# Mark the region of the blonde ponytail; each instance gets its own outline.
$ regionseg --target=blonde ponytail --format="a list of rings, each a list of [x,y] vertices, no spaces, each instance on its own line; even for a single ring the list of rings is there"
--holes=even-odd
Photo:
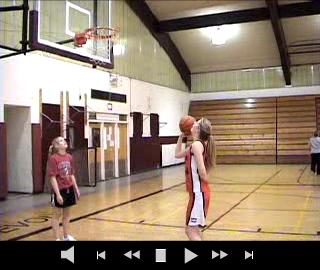
[[[199,132],[199,139],[204,142],[208,142],[207,143],[205,147],[204,158],[204,164],[207,171],[208,171],[213,167],[215,167],[216,163],[216,150],[214,138],[212,134],[212,127],[211,123],[208,119],[204,118],[200,118],[202,119],[199,122],[200,131]]]
[[[48,152],[48,156],[50,157],[53,153],[53,145],[50,145]]]
[[[47,171],[48,173],[49,160],[52,155],[58,152],[58,150],[55,146],[56,142],[59,137],[56,137],[51,143],[51,144],[48,150],[48,157],[46,167],[45,181],[44,190],[51,193],[53,192],[52,186],[50,180],[50,176],[49,178]]]
[[[205,153],[204,161],[206,169],[209,170],[214,167],[215,167],[216,163],[216,149],[214,139],[212,135],[210,135],[207,141],[207,145]]]

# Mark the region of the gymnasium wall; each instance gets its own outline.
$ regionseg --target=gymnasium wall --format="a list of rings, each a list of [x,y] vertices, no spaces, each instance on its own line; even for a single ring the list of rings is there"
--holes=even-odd
[[[23,192],[30,193],[33,191],[32,164],[32,144],[31,135],[30,112],[30,108],[16,107],[8,107],[6,110],[5,118],[7,130],[7,157],[8,179],[11,179],[8,183],[8,191],[17,192]]]
[[[215,99],[209,100],[202,96],[201,100],[192,100],[189,113],[197,118],[206,117],[213,122],[213,133],[216,139],[218,155],[218,163],[309,163],[309,153],[308,140],[312,135],[317,125],[316,110],[316,103],[318,99],[316,95],[306,95],[306,93],[320,93],[319,88],[315,87],[308,89],[291,89],[283,90],[282,95],[291,92],[299,93],[299,96],[269,97],[254,97],[252,90],[250,99],[250,90],[245,94],[243,99],[237,99],[221,100]]]
[[[152,148],[155,151],[152,158],[151,153],[144,152],[138,155],[146,155],[150,158],[155,160],[153,164],[138,165],[132,164],[135,168],[141,170],[153,168],[159,163],[159,158],[162,160],[160,166],[168,166],[183,162],[174,158],[174,151],[177,139],[177,137],[180,133],[178,124],[181,117],[188,113],[190,94],[180,91],[174,91],[169,88],[131,79],[131,84],[131,112],[140,112],[143,114],[142,121],[143,130],[142,137],[145,139],[141,139],[145,145],[153,143],[154,147]],[[154,113],[159,115],[159,141],[157,137],[152,143],[150,131],[150,113]],[[130,137],[133,137],[133,127],[132,118],[131,116]],[[131,140],[131,147],[134,144],[138,144],[138,140]]]
[[[91,89],[95,89],[105,91],[111,91],[109,79],[110,74],[107,72],[90,68],[35,54],[30,53],[25,56],[19,56],[3,59],[0,63],[0,69],[4,71],[0,73],[0,88],[3,94],[1,98],[5,104],[9,104],[25,106],[32,106],[31,118],[33,123],[39,123],[39,112],[38,108],[39,100],[39,89],[42,89],[42,103],[60,104],[60,91],[64,92],[69,91],[70,105],[77,106],[84,106],[84,94],[88,94],[88,104],[94,111],[107,111],[105,101],[90,101]],[[129,104],[114,103],[112,113],[129,113]],[[126,83],[128,80],[123,80],[123,84],[112,91],[123,94],[129,95],[129,89]]]
[[[31,107],[33,103],[33,89],[35,89],[37,80],[34,80],[33,65],[29,63],[28,59],[30,58],[20,56],[17,57],[1,59],[0,64],[0,94],[1,92],[0,100],[0,104],[22,106]],[[31,109],[31,121],[33,121],[34,115]],[[1,112],[0,115],[1,118]]]
[[[119,38],[118,42],[124,46],[124,53],[115,57],[115,67],[113,72],[137,80],[148,82],[157,85],[161,85],[168,88],[177,89],[188,92],[187,87],[173,64],[163,48],[159,44],[141,21],[124,1],[116,0],[118,1],[112,1],[112,26],[120,29]]]
[[[285,81],[283,76],[282,67],[272,67],[268,68],[263,68],[239,70],[225,71],[191,74],[192,88],[192,93],[211,92],[234,91],[242,91],[260,89],[285,88]],[[292,87],[311,86],[320,85],[320,64],[316,64],[314,65],[291,66]]]
[[[1,149],[0,154],[0,200],[5,198],[7,194],[8,190],[7,170],[7,137],[6,124],[0,122],[0,145]]]
[[[277,98],[277,163],[310,163],[310,152],[308,144],[309,139],[313,134],[317,127],[316,109],[315,102],[316,96],[301,96],[299,97],[281,97]]]
[[[31,108],[32,135],[38,136],[40,119],[39,114],[39,90],[42,89],[42,103],[49,105],[60,105],[60,96],[62,91],[65,100],[67,91],[69,94],[69,105],[83,107],[84,105],[84,95],[87,94],[89,110],[108,113],[113,113],[128,114],[129,130],[132,130],[130,119],[130,112],[137,110],[147,113],[155,113],[159,114],[160,122],[163,122],[160,127],[160,136],[177,136],[179,132],[177,124],[180,118],[183,114],[187,113],[189,104],[189,93],[124,77],[119,77],[117,85],[110,85],[110,74],[107,72],[78,65],[74,63],[70,63],[36,54],[31,53],[24,56],[17,56],[6,59],[0,62],[0,69],[4,71],[0,73],[0,90],[2,94],[1,100],[7,105],[27,106]],[[127,95],[127,103],[112,102],[112,111],[108,111],[106,101],[90,99],[91,89],[114,92]],[[41,160],[33,160],[33,167],[34,179],[36,179],[35,192],[43,190],[43,180],[39,181],[44,175],[46,156],[42,156],[42,165],[39,165]],[[163,150],[163,160],[172,159],[170,151]],[[145,124],[145,135],[150,137],[150,128]],[[42,149],[37,149],[36,144],[33,144],[33,152],[38,153]],[[88,138],[88,128],[85,131],[85,137]],[[52,120],[61,120],[56,117]],[[41,170],[35,170],[40,166]],[[150,120],[148,116],[146,122]],[[48,115],[48,112],[42,111]],[[39,138],[33,138],[34,141]],[[157,155],[161,155],[160,151]]]
[[[38,143],[40,142],[42,137],[42,132],[40,124],[31,124],[32,134],[32,166],[33,186],[33,191],[34,193],[38,193],[43,191],[43,180],[42,161],[42,144]]]
[[[134,111],[139,111],[146,114],[153,113],[158,113],[160,117],[160,122],[167,122],[160,129],[160,136],[165,136],[178,135],[179,131],[176,124],[182,115],[188,111],[189,101],[189,93],[125,77],[120,77],[118,86],[114,87],[110,85],[109,78],[110,74],[103,71],[85,67],[34,54],[28,54],[25,56],[18,56],[2,60],[0,63],[0,69],[5,71],[0,73],[0,88],[3,92],[2,98],[5,104],[28,106],[32,106],[31,115],[32,123],[39,123],[39,112],[38,108],[39,100],[39,89],[42,89],[42,102],[50,104],[60,104],[60,92],[69,92],[70,101],[70,105],[75,106],[84,106],[84,94],[88,94],[88,105],[92,110],[100,112],[108,112],[105,101],[90,99],[90,90],[95,89],[105,91],[110,91],[127,95],[127,103],[123,103],[113,102],[113,109],[109,113],[116,113],[127,114]],[[25,69],[26,65],[29,69]]]
[[[131,112],[140,112],[145,114],[143,123],[144,129],[143,136],[150,136],[150,117],[147,116],[151,113],[155,113],[159,115],[160,128],[159,129],[159,136],[175,136],[180,134],[178,125],[180,118],[188,112],[189,106],[190,94],[182,91],[175,91],[169,88],[148,83],[132,79],[131,82]],[[132,137],[132,128],[130,131]]]
[[[261,98],[259,99],[239,99],[233,100],[195,101],[191,103],[190,109],[189,113],[197,119],[204,117],[208,118],[213,124],[213,134],[216,140],[218,158],[217,163],[275,163],[276,159],[276,98]]]
[[[177,128],[177,123],[182,115],[188,111],[189,94],[186,86],[168,56],[136,15],[124,1],[113,1],[112,8],[112,20],[113,26],[121,28],[119,41],[125,48],[124,54],[115,57],[115,68],[112,72],[123,75],[117,87],[110,86],[109,79],[109,73],[98,69],[93,69],[87,65],[79,63],[43,52],[29,53],[25,56],[19,56],[3,59],[0,63],[0,69],[5,71],[0,74],[0,91],[5,92],[0,97],[4,103],[31,107],[31,123],[40,123],[39,108],[39,89],[42,88],[42,102],[48,104],[60,104],[60,91],[65,97],[68,90],[69,92],[71,106],[84,106],[84,94],[88,94],[88,106],[94,111],[126,114],[141,109],[147,113],[159,113],[160,121],[166,123],[161,125],[160,134],[166,136],[175,136],[180,132]],[[90,88],[105,91],[110,91],[127,95],[127,104],[113,102],[112,111],[106,110],[106,101],[90,100]],[[144,126],[144,137],[150,137],[149,119],[146,115]],[[15,28],[19,27],[14,18],[5,16],[4,21]],[[20,36],[7,36],[8,32],[3,32],[4,38],[13,41],[18,40]],[[149,103],[145,103],[145,97],[141,92],[148,92]],[[171,158],[170,153],[165,150],[164,157]],[[89,130],[85,128],[85,137],[89,137]],[[131,104],[131,94],[135,101]],[[132,130],[131,121],[128,130]],[[163,100],[159,106],[158,100]],[[145,104],[149,106],[145,111]],[[0,109],[0,121],[1,119],[1,107]],[[170,115],[171,110],[174,114]],[[33,134],[37,134],[36,130]]]
[[[6,125],[4,122],[4,107],[2,102],[0,99],[0,150],[1,148],[0,155],[0,199],[2,199],[6,197],[7,191],[7,153],[6,148],[7,150],[6,143],[7,138],[6,131]],[[1,90],[0,88],[0,93],[2,93]]]

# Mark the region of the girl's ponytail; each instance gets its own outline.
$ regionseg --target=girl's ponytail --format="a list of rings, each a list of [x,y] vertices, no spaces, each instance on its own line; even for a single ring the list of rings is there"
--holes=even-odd
[[[207,170],[209,170],[216,165],[216,150],[214,138],[212,134],[212,127],[211,123],[208,119],[204,118],[203,117],[200,121],[199,126],[200,126],[199,139],[204,142],[208,142],[205,148],[204,159],[204,164]]]
[[[53,145],[50,145],[48,152],[48,153],[49,158],[52,154],[53,156]]]
[[[216,163],[216,150],[215,143],[213,135],[210,135],[207,141],[207,148],[205,152],[205,156],[204,160],[206,169],[209,170],[213,167],[215,167]]]

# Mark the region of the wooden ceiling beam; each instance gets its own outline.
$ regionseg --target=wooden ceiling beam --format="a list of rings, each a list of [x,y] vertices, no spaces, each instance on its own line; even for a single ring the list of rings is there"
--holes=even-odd
[[[166,52],[169,57],[179,73],[181,77],[187,86],[190,92],[191,90],[191,73],[187,65],[181,55],[179,51],[167,33],[159,33],[155,26],[159,24],[159,22],[148,6],[144,0],[126,0],[126,2],[133,11],[140,19],[160,45]]]
[[[266,3],[269,10],[271,23],[276,41],[281,61],[281,64],[285,80],[286,85],[291,85],[290,59],[289,56],[286,42],[282,24],[280,19],[279,16],[278,4],[277,0],[265,0]]]
[[[213,26],[217,26],[227,24],[234,24],[252,22],[261,21],[270,19],[269,12],[268,8],[259,8],[226,12],[214,14],[191,17],[160,21],[157,27],[157,31],[162,32],[167,32],[178,31],[201,28],[206,27]],[[320,14],[320,1],[318,0],[317,1],[297,3],[285,5],[280,5],[278,9],[280,18],[287,18],[301,16],[315,15]]]

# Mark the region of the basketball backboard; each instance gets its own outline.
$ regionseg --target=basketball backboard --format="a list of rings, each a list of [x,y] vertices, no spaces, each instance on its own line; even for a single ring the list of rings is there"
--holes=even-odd
[[[109,68],[113,68],[113,64],[112,41],[109,39],[95,40],[89,40],[82,46],[75,46],[74,41],[74,37],[76,33],[82,32],[89,28],[96,27],[111,27],[111,0],[95,1],[97,0],[58,0],[54,1],[36,0],[34,3],[33,9],[30,14],[30,22],[31,26],[30,31],[30,45],[32,49],[37,49],[46,51],[73,59]]]

